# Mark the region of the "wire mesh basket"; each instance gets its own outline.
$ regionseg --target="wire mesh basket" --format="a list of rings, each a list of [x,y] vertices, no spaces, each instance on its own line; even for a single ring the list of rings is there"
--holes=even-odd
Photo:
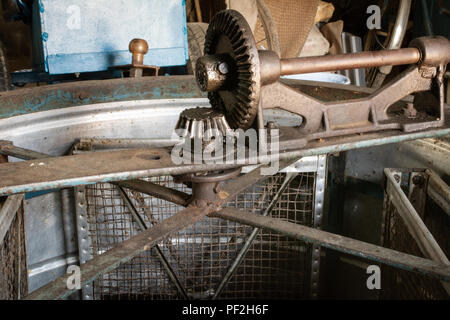
[[[311,245],[304,242],[266,231],[261,230],[244,259],[219,295],[220,299],[247,299],[270,298],[290,299],[309,298],[310,291]],[[198,223],[160,242],[159,247],[191,299],[208,299],[212,297],[222,279],[251,232],[252,228],[241,224],[216,218],[206,217]],[[93,285],[93,299],[178,299],[182,298],[153,250],[150,249],[112,271],[102,275]],[[92,256],[98,255],[139,232],[139,228],[133,219],[116,186],[106,183],[86,186],[87,217]],[[292,180],[271,212],[272,217],[308,226],[313,226],[315,172],[305,172],[299,174]],[[243,209],[253,213],[262,213],[283,182],[286,173],[278,173],[253,186],[236,197],[228,206]],[[154,225],[182,210],[181,206],[141,193],[125,189],[134,206],[143,218],[147,227]],[[152,182],[188,193],[192,191],[183,184],[175,183],[169,175],[147,179]]]

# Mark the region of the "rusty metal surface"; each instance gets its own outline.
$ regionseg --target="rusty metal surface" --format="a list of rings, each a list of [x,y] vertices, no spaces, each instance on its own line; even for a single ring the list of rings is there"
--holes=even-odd
[[[172,189],[153,183],[149,181],[139,180],[130,180],[126,181],[118,182],[117,185],[139,192],[159,198],[182,206],[187,206],[190,200],[191,196],[185,193],[178,190]]]
[[[100,182],[118,181],[136,179],[142,177],[169,174],[180,174],[192,172],[228,169],[242,166],[237,164],[217,165],[189,165],[175,166],[171,164],[170,155],[161,149],[146,150],[136,149],[137,150],[107,151],[99,153],[91,153],[33,161],[26,161],[18,163],[0,164],[0,173],[3,178],[0,182],[0,195],[4,195],[32,191],[76,186]],[[407,134],[396,131],[389,131],[377,133],[359,134],[351,136],[327,139],[320,141],[314,141],[304,146],[301,139],[297,141],[292,141],[288,147],[292,149],[293,144],[297,150],[286,151],[278,155],[280,159],[296,159],[300,157],[330,153],[366,147],[430,137],[446,136],[450,134],[450,128],[431,129],[420,132]],[[280,141],[280,147],[283,147],[283,141]],[[7,154],[7,150],[1,153]],[[159,160],[154,159],[161,156]]]
[[[247,22],[239,12],[234,10],[223,10],[214,16],[209,25],[205,38],[204,57],[197,59],[196,77],[200,87],[218,89],[222,87],[221,82],[224,74],[227,79],[225,85],[234,87],[234,91],[231,95],[227,90],[211,91],[208,94],[212,107],[225,112],[229,125],[234,129],[240,128],[249,129],[256,117],[261,85],[260,64],[259,57],[252,31]],[[215,64],[206,61],[208,55],[219,55],[223,53],[231,57],[231,61],[225,60]],[[226,66],[226,72],[220,71],[220,66]],[[218,68],[207,68],[212,65],[218,65]]]
[[[445,265],[426,259],[407,254],[338,235],[316,229],[294,224],[287,222],[273,219],[259,215],[248,213],[244,213],[239,210],[228,208],[210,214],[210,216],[226,219],[257,227],[271,230],[292,237],[306,241],[320,243],[322,246],[367,259],[406,270],[424,274],[433,278],[445,281],[450,282],[450,266]]]
[[[135,100],[162,99],[199,98],[204,97],[195,82],[192,76],[171,76],[169,77],[148,77],[106,80],[84,81],[51,85],[9,91],[0,93],[0,118],[5,118],[37,112],[58,109],[62,108],[100,103]]]
[[[226,113],[227,119],[232,128],[246,129],[252,126],[258,112],[258,126],[262,126],[262,109],[282,109],[303,117],[296,130],[291,130],[292,144],[298,144],[302,138],[303,144],[316,139],[375,131],[398,129],[407,132],[418,131],[445,125],[445,109],[443,76],[450,57],[450,41],[443,37],[427,37],[415,39],[410,48],[354,53],[345,55],[279,59],[276,55],[261,51],[257,51],[253,36],[247,33],[248,25],[243,16],[234,10],[225,10],[216,15],[206,34],[208,48],[205,52],[205,56],[198,59],[197,80],[201,89],[208,92],[208,97],[213,108]],[[367,98],[346,101],[323,103],[276,81],[283,75],[366,67],[390,66],[399,64],[412,64],[408,69]],[[395,113],[392,107],[398,101],[411,94],[430,90],[435,82],[438,88],[437,102],[430,103],[432,111],[419,113],[415,110],[420,106],[409,105],[408,112]],[[221,72],[217,66],[227,65],[227,72]]]

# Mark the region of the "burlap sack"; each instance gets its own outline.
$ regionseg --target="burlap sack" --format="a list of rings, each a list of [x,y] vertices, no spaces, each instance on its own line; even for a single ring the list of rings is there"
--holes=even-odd
[[[298,56],[306,40],[312,26],[315,18],[319,0],[264,0],[269,9],[277,29],[280,42],[281,58],[290,58]],[[258,20],[254,32],[256,41],[259,48],[263,47],[268,50],[266,38],[261,22]]]

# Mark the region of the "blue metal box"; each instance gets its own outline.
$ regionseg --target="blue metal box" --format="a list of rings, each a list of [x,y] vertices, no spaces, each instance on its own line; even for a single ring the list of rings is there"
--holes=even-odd
[[[149,49],[144,62],[148,65],[167,66],[184,65],[188,57],[185,6],[185,0],[36,0],[33,7],[33,61],[35,70],[56,74],[103,71],[112,66],[124,65],[131,63],[131,55],[128,50],[129,42],[134,38],[141,38],[147,40]]]

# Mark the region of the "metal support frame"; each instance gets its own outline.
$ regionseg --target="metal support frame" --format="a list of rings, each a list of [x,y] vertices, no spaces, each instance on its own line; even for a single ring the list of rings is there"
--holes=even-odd
[[[176,175],[193,172],[232,169],[243,165],[241,164],[227,164],[215,165],[205,164],[176,166],[172,164],[169,152],[162,149],[135,149],[133,150],[107,151],[96,153],[86,153],[43,160],[38,162],[32,160],[21,162],[0,164],[0,173],[1,179],[0,184],[0,196],[19,193],[77,186],[105,182],[129,180],[145,177],[172,174]],[[288,151],[280,148],[280,153],[268,156],[267,163],[273,158],[282,160],[296,159],[308,156],[331,153],[367,147],[431,137],[445,136],[450,134],[450,128],[442,128],[407,134],[396,131],[390,131],[321,140],[309,143],[306,147]],[[16,148],[6,147],[0,142],[0,154],[13,156],[17,155]],[[249,164],[250,160],[258,164],[264,164],[261,159],[246,159],[244,165]]]
[[[82,285],[89,284],[104,273],[131,259],[138,254],[157,244],[158,241],[176,231],[193,224],[209,213],[211,217],[218,217],[250,225],[259,228],[266,228],[292,237],[311,242],[318,247],[323,246],[354,255],[400,268],[424,274],[445,281],[450,281],[450,265],[441,262],[445,259],[430,239],[423,243],[430,253],[441,260],[436,262],[391,250],[352,239],[343,237],[316,229],[281,221],[260,215],[245,213],[227,208],[222,210],[217,205],[200,208],[189,207],[178,214],[145,231],[82,265]],[[248,173],[227,183],[219,192],[220,203],[224,203],[249,186],[264,178],[258,168]],[[66,289],[65,284],[67,276],[62,276],[27,297],[31,299],[35,298],[42,299],[67,297],[72,291]],[[316,186],[316,190],[319,194],[315,199],[315,209],[323,208],[323,193],[320,188],[325,182],[326,156],[322,155],[317,162],[319,171]],[[322,214],[321,210],[315,210],[314,227],[319,227]],[[294,161],[281,161],[280,168],[291,168]],[[187,194],[177,198],[185,201]],[[395,188],[393,177],[389,185]],[[433,184],[439,186],[443,184],[438,181]],[[404,194],[398,199],[406,198]],[[426,234],[426,229],[420,228]],[[409,207],[414,209],[410,203]]]
[[[216,211],[221,209],[220,205],[228,202],[241,192],[259,181],[263,180],[267,176],[261,175],[260,168],[258,168],[225,184],[221,189],[219,193],[220,201],[214,204],[210,204],[201,208],[190,206],[173,216],[117,245],[113,248],[99,256],[95,257],[81,266],[81,282],[82,286],[89,284],[96,280],[102,274],[112,270],[121,264],[127,262],[137,255],[153,247],[162,239],[199,221],[209,213]],[[32,293],[25,298],[30,299],[58,299],[65,298],[71,294],[75,290],[67,289],[66,284],[69,275],[64,275]],[[293,161],[280,161],[280,167],[284,168],[292,164]]]
[[[317,229],[321,229],[321,224],[324,211],[324,204],[327,168],[327,155],[318,155],[317,172],[315,182],[315,189],[313,227]],[[310,294],[312,299],[317,299],[319,294],[320,265],[321,250],[321,246],[317,243],[313,243],[312,248],[311,275]]]
[[[79,261],[80,265],[84,264],[92,258],[92,254],[90,250],[91,244],[89,233],[88,223],[87,216],[87,210],[86,191],[84,186],[80,186],[75,188],[74,187],[75,201],[76,225],[78,244],[78,249]],[[82,300],[93,300],[93,289],[92,284],[86,284],[81,288]]]
[[[219,206],[200,208],[189,207],[173,217],[165,220],[161,223],[128,240],[100,256],[95,258],[82,267],[82,283],[88,283],[96,279],[100,273],[113,269],[119,264],[127,261],[137,254],[157,243],[161,239],[175,231],[194,223],[208,213],[212,217],[217,217],[261,228],[265,228],[298,239],[319,244],[332,249],[396,267],[420,273],[445,281],[450,282],[450,266],[440,263],[406,254],[400,252],[355,240],[312,228],[283,221],[230,208],[221,209]],[[227,201],[238,193],[262,178],[258,169],[236,179],[225,185],[221,192],[223,202]],[[66,297],[70,292],[64,286],[67,275],[64,276],[31,294],[28,298],[51,298]]]
[[[447,266],[450,270],[450,262],[437,242],[422,220],[416,208],[420,211],[425,205],[425,200],[424,195],[420,195],[415,208],[403,191],[401,187],[401,183],[402,171],[388,168],[384,170],[387,179],[386,186],[386,192],[406,226],[409,232],[416,242],[421,252],[427,257],[432,260]],[[412,174],[410,179],[413,180],[418,177],[423,177],[424,180],[425,178],[424,172],[414,173],[416,174]],[[450,284],[442,282],[443,287],[450,296]],[[426,179],[422,182],[426,185]],[[411,190],[415,190],[413,186]],[[447,186],[447,192],[449,189]]]
[[[430,260],[403,253],[339,235],[308,227],[288,222],[230,208],[226,208],[209,215],[213,217],[216,217],[270,230],[291,237],[301,240],[314,243],[315,242],[325,247],[345,253],[364,258],[380,263],[426,275],[443,281],[450,282],[450,266]]]

